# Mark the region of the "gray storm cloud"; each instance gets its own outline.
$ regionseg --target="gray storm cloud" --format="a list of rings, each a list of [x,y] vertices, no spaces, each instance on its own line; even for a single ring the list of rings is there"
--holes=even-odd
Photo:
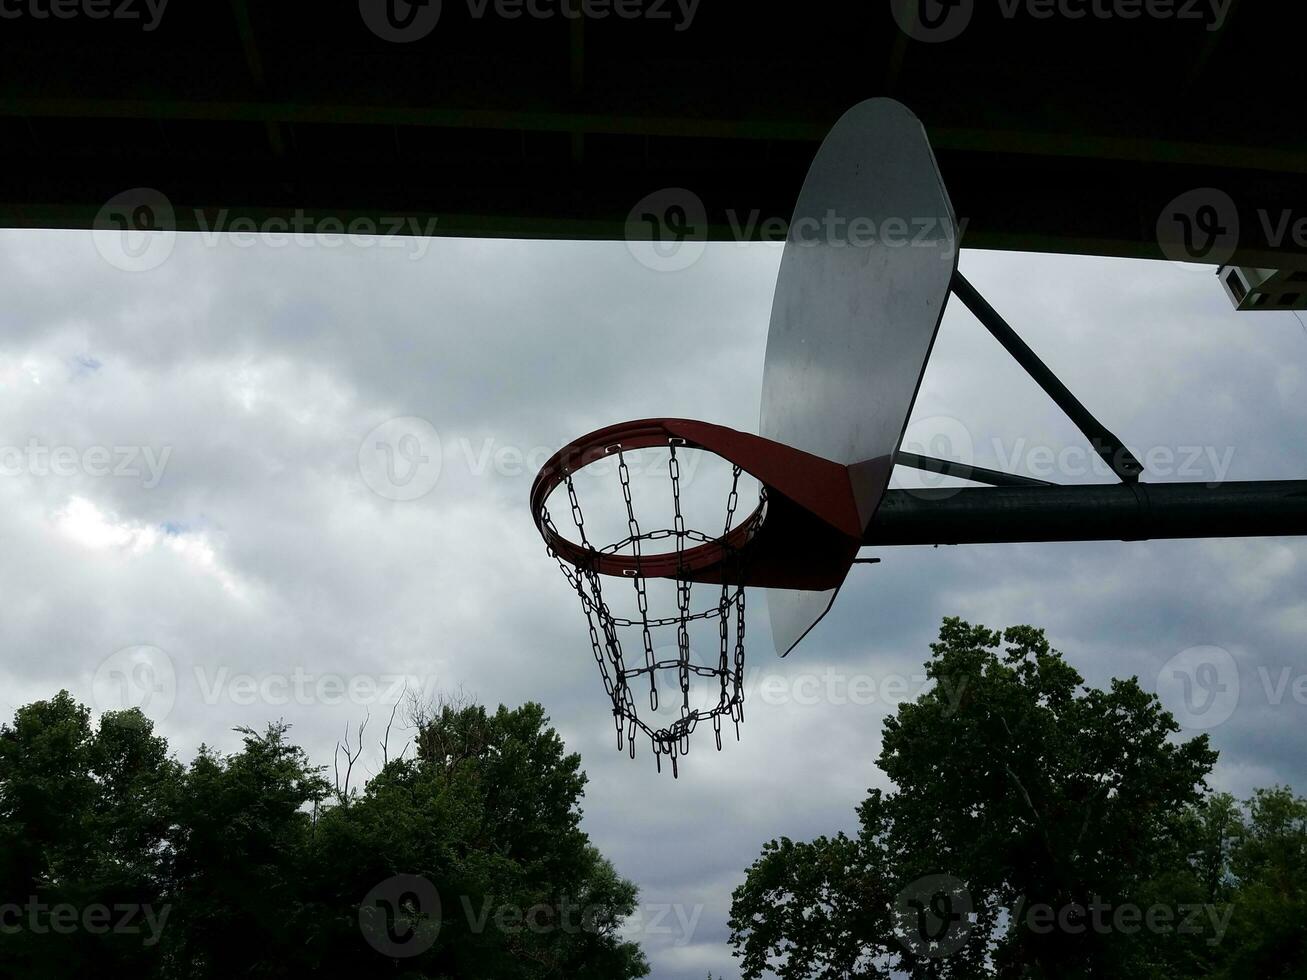
[[[942,616],[956,613],[991,625],[1040,624],[1092,684],[1135,674],[1150,688],[1163,664],[1188,647],[1225,648],[1239,669],[1239,707],[1210,733],[1222,754],[1216,782],[1236,792],[1302,777],[1307,711],[1284,680],[1307,672],[1307,550],[1296,540],[1021,546],[882,551],[883,565],[856,569],[833,613],[788,661],[776,662],[759,602],[750,625],[751,667],[796,696],[754,697],[738,744],[695,746],[678,781],[657,777],[646,745],[634,763],[619,753],[578,606],[535,534],[525,500],[538,453],[607,423],[653,415],[687,416],[754,430],[777,248],[711,244],[689,269],[660,273],[639,264],[622,244],[433,240],[418,261],[401,250],[236,247],[184,234],[158,269],[125,274],[102,260],[84,233],[3,232],[5,305],[0,314],[0,447],[131,447],[164,463],[156,481],[106,475],[79,462],[67,473],[8,467],[0,478],[2,683],[8,710],[65,686],[94,704],[99,667],[121,650],[146,646],[164,651],[176,685],[159,725],[184,758],[202,741],[234,749],[233,726],[283,718],[322,764],[346,725],[389,712],[383,694],[399,683],[470,694],[490,704],[541,700],[592,776],[584,825],[651,906],[679,908],[680,933],[647,929],[643,937],[658,978],[735,974],[725,942],[729,894],[766,839],[848,830],[867,787],[887,785],[873,763],[889,702],[920,669]],[[1234,314],[1212,275],[1159,263],[963,251],[961,267],[1065,381],[1140,456],[1174,460],[1199,446],[1198,479],[1221,462],[1231,479],[1307,477],[1307,333],[1287,314]],[[964,311],[949,310],[909,430],[988,466],[1052,467],[1055,482],[1103,482],[1103,474],[1074,472],[1079,435]],[[379,493],[359,471],[360,444],[380,425],[403,415],[427,420],[441,439],[440,477],[412,501]],[[827,673],[858,678],[871,697],[828,696]]]

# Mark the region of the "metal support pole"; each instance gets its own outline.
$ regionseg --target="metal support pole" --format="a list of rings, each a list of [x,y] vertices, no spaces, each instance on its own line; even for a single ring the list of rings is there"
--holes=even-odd
[[[895,455],[894,460],[895,464],[993,486],[1053,486],[1051,482],[990,469],[973,465],[923,456],[900,449]]]
[[[896,490],[886,493],[863,541],[866,546],[1238,537],[1307,535],[1307,481],[1230,482],[1216,485],[1194,483]]]
[[[1093,448],[1124,483],[1138,480],[1144,469],[1119,438],[1098,421],[971,284],[959,272],[955,272],[951,285],[952,292],[957,296],[1018,363],[1040,386],[1089,440]]]

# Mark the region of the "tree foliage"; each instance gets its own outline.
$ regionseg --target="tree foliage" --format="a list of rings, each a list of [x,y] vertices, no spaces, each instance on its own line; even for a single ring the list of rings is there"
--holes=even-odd
[[[895,791],[872,790],[857,811],[860,831],[802,843],[784,839],[768,843],[733,896],[731,940],[748,979],[772,970],[784,980],[866,977],[1056,977],[1299,976],[1303,959],[1302,856],[1307,843],[1300,800],[1284,789],[1260,793],[1243,812],[1230,797],[1211,794],[1205,781],[1217,758],[1205,735],[1181,741],[1174,718],[1133,679],[1112,681],[1107,690],[1092,690],[1037,629],[1023,625],[998,632],[947,618],[926,668],[934,686],[886,720],[879,763]],[[1273,959],[1281,972],[1265,972]]]
[[[63,693],[19,709],[11,725],[0,726],[0,910],[0,978],[79,976],[150,978],[300,977],[314,975],[540,978],[638,977],[648,973],[640,948],[620,938],[619,927],[635,908],[637,892],[589,842],[580,824],[585,775],[536,704],[489,713],[474,705],[440,705],[417,717],[416,757],[391,760],[361,791],[332,786],[278,723],[261,732],[242,729],[242,750],[227,755],[203,746],[189,766],[181,766],[139,711],[107,714],[94,725],[87,709]],[[361,925],[365,898],[400,875],[430,881],[440,899],[418,932],[400,907],[382,907],[386,943],[379,949]],[[59,909],[79,919],[69,928],[53,928]],[[109,908],[107,922],[85,920],[86,910]],[[138,909],[129,926],[114,909]]]

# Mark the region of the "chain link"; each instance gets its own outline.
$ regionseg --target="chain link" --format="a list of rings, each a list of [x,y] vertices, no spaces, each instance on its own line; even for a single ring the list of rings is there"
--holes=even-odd
[[[574,567],[550,549],[571,588],[578,594],[586,619],[593,656],[598,665],[605,692],[611,701],[619,751],[626,750],[634,758],[638,733],[650,739],[659,772],[665,755],[669,758],[674,776],[678,775],[678,759],[689,752],[690,736],[701,721],[710,720],[717,749],[722,749],[721,726],[723,716],[731,718],[738,740],[743,714],[744,684],[745,586],[723,583],[715,606],[692,613],[692,587],[683,558],[689,545],[722,541],[726,554],[724,565],[736,582],[743,581],[743,556],[725,544],[739,501],[740,467],[734,466],[722,538],[714,538],[686,526],[681,499],[681,472],[676,440],[669,443],[668,467],[674,511],[673,528],[642,532],[634,510],[629,469],[621,446],[616,447],[619,480],[627,519],[628,536],[618,543],[596,548],[588,539],[582,511],[571,474],[564,478],[571,514],[582,545],[594,558]],[[675,538],[677,607],[675,615],[651,618],[642,563],[644,543]],[[633,580],[639,619],[615,616],[603,599],[601,577],[595,558],[629,551],[635,565]],[[680,692],[679,716],[665,727],[655,728],[638,715],[628,682],[648,675],[650,711],[659,710],[658,672],[675,670]],[[719,650],[715,665],[694,663],[691,653],[689,627],[692,622],[717,618]],[[691,677],[718,679],[718,704],[706,709],[690,707]],[[644,666],[626,667],[619,630],[639,628],[644,654]],[[660,660],[655,656],[653,638],[655,629],[676,626],[676,658]],[[543,526],[555,537],[559,534],[546,506],[541,514]]]

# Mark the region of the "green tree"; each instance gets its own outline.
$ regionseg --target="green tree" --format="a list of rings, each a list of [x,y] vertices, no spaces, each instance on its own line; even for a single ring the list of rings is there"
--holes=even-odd
[[[175,905],[162,947],[168,967],[195,978],[245,976],[290,976],[306,966],[296,938],[312,929],[312,914],[303,901],[303,876],[313,858],[311,850],[311,808],[324,800],[330,787],[300,748],[287,742],[288,725],[277,723],[260,733],[242,728],[243,750],[228,757],[203,746],[186,772],[174,816],[173,869],[166,896]]]
[[[1011,977],[1150,976],[1149,943],[1092,927],[1094,911],[1154,898],[1166,872],[1188,861],[1182,854],[1187,816],[1204,797],[1205,779],[1217,758],[1204,736],[1177,743],[1178,724],[1135,680],[1114,680],[1107,691],[1091,689],[1036,628],[1021,625],[1000,633],[947,618],[926,668],[934,687],[886,721],[879,763],[896,791],[871,791],[859,809],[860,833],[799,843],[784,839],[769,843],[733,896],[731,939],[748,979],[773,969],[782,979],[892,976],[897,971],[916,977]],[[1067,917],[1051,929],[1032,915],[1044,909]],[[1188,898],[1196,880],[1186,877],[1181,892]]]
[[[1242,823],[1228,863],[1236,884],[1231,895],[1234,912],[1227,940],[1220,946],[1220,976],[1229,980],[1253,978],[1307,979],[1307,798],[1296,797],[1287,786],[1260,790],[1247,802],[1248,820]]]
[[[63,905],[79,911],[92,906],[155,905],[172,867],[167,842],[181,769],[169,756],[165,740],[153,734],[152,724],[138,711],[107,713],[93,727],[89,711],[64,693],[18,709],[12,725],[0,725],[0,905],[11,905],[8,924],[0,932],[0,977],[100,975],[148,977],[159,951],[143,944],[141,935],[118,931],[53,933],[47,911]],[[32,909],[38,910],[37,929],[31,928]]]
[[[287,978],[320,975],[545,978],[634,978],[649,972],[639,947],[620,938],[620,925],[634,911],[637,892],[591,844],[579,825],[585,778],[577,755],[568,753],[538,704],[488,713],[476,705],[443,705],[417,717],[416,757],[390,760],[361,791],[331,785],[279,722],[260,732],[241,728],[242,749],[228,755],[203,747],[188,767],[179,766],[140,711],[107,714],[94,726],[89,711],[64,693],[19,709],[12,725],[0,725],[0,911],[0,977]],[[84,910],[94,905],[150,907],[154,931],[34,929],[11,914],[35,904]],[[363,930],[365,899],[399,876],[431,883],[440,907],[387,913],[392,945],[378,950],[375,935]],[[418,912],[429,916],[421,932],[408,929]]]
[[[637,977],[648,973],[640,949],[617,936],[622,921],[634,911],[637,893],[590,844],[580,825],[584,777],[577,754],[569,754],[538,704],[488,713],[480,706],[443,704],[418,716],[415,758],[390,762],[361,792],[325,814],[318,825],[315,847],[318,866],[332,869],[330,887],[358,896],[397,874],[418,874],[435,885],[442,902],[440,928],[431,947],[397,964],[421,976],[569,977]],[[353,942],[360,964],[375,967],[376,953]]]

